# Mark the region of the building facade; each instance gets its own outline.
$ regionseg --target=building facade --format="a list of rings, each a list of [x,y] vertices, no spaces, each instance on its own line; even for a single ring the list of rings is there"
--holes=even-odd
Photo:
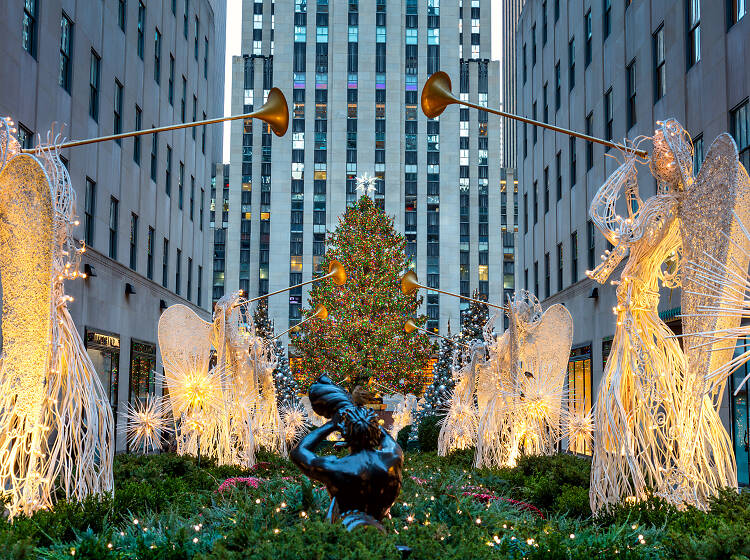
[[[395,221],[396,228],[406,236],[408,253],[413,259],[418,276],[425,284],[470,296],[475,289],[497,304],[504,300],[501,261],[493,256],[503,254],[500,218],[500,167],[494,156],[500,152],[500,122],[473,111],[451,107],[437,119],[427,120],[418,105],[422,85],[434,71],[444,70],[452,77],[454,93],[474,102],[497,107],[499,96],[499,65],[490,61],[490,2],[485,0],[376,0],[367,3],[318,0],[243,1],[242,55],[233,60],[232,112],[258,109],[272,85],[286,93],[291,109],[290,131],[285,138],[275,140],[261,122],[236,123],[232,126],[228,201],[224,269],[214,271],[214,301],[225,292],[240,289],[254,296],[309,279],[318,272],[325,245],[325,231],[335,229],[339,217],[357,197],[355,177],[367,174],[378,178],[374,199]],[[428,329],[444,332],[450,319],[455,330],[463,307],[457,298],[428,294],[422,311],[428,316]],[[300,290],[270,298],[269,312],[279,330],[298,322],[306,292]]]
[[[162,372],[156,328],[162,309],[179,302],[188,306],[205,318],[209,318],[212,257],[208,210],[213,163],[222,159],[221,126],[187,129],[66,149],[62,151],[76,194],[80,237],[88,245],[82,264],[89,278],[70,282],[65,289],[75,298],[69,307],[112,405],[118,427],[116,451],[126,450],[124,433],[126,404],[161,390],[155,372]],[[9,3],[0,26],[0,73],[3,85],[0,112],[17,122],[20,143],[29,148],[55,124],[65,124],[64,135],[70,139],[83,139],[222,115],[226,8],[226,0],[173,0],[153,3],[142,0],[112,0],[93,2],[27,0]]]
[[[638,0],[615,2],[608,0],[531,0],[526,2],[516,29],[516,84],[518,112],[526,116],[614,141],[653,134],[657,120],[674,117],[690,132],[695,148],[695,170],[699,168],[713,139],[727,130],[735,136],[744,166],[750,165],[750,108],[750,70],[740,57],[750,46],[750,21],[744,1]],[[600,381],[615,329],[612,309],[616,304],[615,286],[594,284],[584,273],[594,268],[608,245],[589,219],[588,209],[593,196],[618,164],[616,150],[528,126],[517,127],[516,150],[521,206],[517,278],[520,285],[536,294],[545,306],[563,302],[574,318],[574,343],[569,366],[569,386],[572,395],[590,407]],[[747,419],[747,391],[734,398],[726,397],[722,413],[733,435],[741,483],[748,483]],[[662,290],[659,307],[662,318],[679,334],[680,291]],[[655,195],[655,183],[646,168],[638,177],[642,199]],[[730,387],[747,372],[738,372],[730,382]],[[616,280],[622,267],[611,275]]]

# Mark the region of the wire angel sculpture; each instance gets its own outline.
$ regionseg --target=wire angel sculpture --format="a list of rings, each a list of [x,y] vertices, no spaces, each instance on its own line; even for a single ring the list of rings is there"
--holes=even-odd
[[[491,356],[480,373],[478,388],[478,401],[481,413],[479,425],[475,466],[514,466],[521,455],[548,455],[556,452],[556,445],[562,434],[563,403],[567,393],[564,389],[565,376],[573,335],[572,317],[565,307],[559,304],[552,305],[543,314],[537,297],[523,289],[508,300],[509,329],[495,342],[485,334]]]
[[[70,178],[55,146],[63,140],[51,130],[45,144],[40,144],[33,155],[22,154],[10,120],[0,120],[0,265],[3,292],[2,321],[3,355],[0,361],[0,483],[10,518],[52,506],[57,496],[79,500],[89,495],[111,491],[113,486],[112,470],[114,427],[113,415],[106,395],[67,308],[72,298],[64,293],[64,280],[84,277],[78,269],[84,248],[73,239],[72,232],[78,223],[75,218],[75,195]]]
[[[407,426],[411,425],[413,420],[413,413],[417,411],[418,405],[416,396],[412,394],[405,395],[407,396],[398,395],[399,399],[394,408],[393,415],[393,423],[389,431],[392,437],[396,439],[400,431]]]
[[[628,256],[617,285],[616,330],[595,407],[596,435],[591,480],[590,500],[593,512],[625,498],[641,500],[651,492],[678,506],[689,504],[706,510],[709,499],[723,487],[737,487],[736,467],[728,435],[717,413],[727,378],[712,379],[710,373],[731,359],[733,344],[720,348],[703,344],[699,334],[740,325],[737,314],[701,314],[700,309],[712,301],[705,293],[706,281],[712,294],[726,294],[733,288],[722,273],[701,278],[682,264],[686,261],[697,262],[702,255],[710,252],[718,263],[735,262],[743,271],[748,267],[748,253],[725,238],[740,243],[741,229],[733,211],[745,222],[750,208],[750,181],[738,158],[736,145],[728,134],[721,134],[713,143],[697,178],[693,176],[693,146],[687,133],[674,119],[657,123],[650,161],[640,162],[632,151],[624,151],[625,160],[594,196],[590,209],[592,221],[614,247],[595,270],[586,274],[603,284],[622,260]],[[682,287],[683,330],[685,334],[684,352],[658,314],[660,282],[663,287]],[[648,163],[658,185],[657,194],[644,201],[639,196],[635,164]],[[615,205],[625,192],[627,217],[619,216]]]
[[[179,304],[170,307],[163,313],[159,323],[159,341],[165,369],[165,379],[175,422],[178,452],[213,457],[221,464],[254,465],[256,446],[262,445],[285,456],[287,451],[285,432],[278,409],[272,375],[275,364],[270,346],[260,337],[255,335],[253,328],[247,329],[240,321],[239,292],[225,295],[216,303],[212,323],[203,320],[189,308]]]

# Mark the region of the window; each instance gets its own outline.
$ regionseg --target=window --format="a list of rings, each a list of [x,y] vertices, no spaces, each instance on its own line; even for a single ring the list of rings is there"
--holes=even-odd
[[[728,22],[730,27],[741,20],[745,16],[747,12],[748,0],[728,0]]]
[[[740,162],[744,165],[746,169],[750,169],[750,108],[748,100],[746,100],[730,113],[730,122],[731,132],[738,146]]]
[[[627,67],[627,129],[630,130],[637,122],[636,89],[636,63],[634,59]]]
[[[524,220],[524,233],[528,233],[528,194],[524,193],[523,202],[524,200],[523,212],[525,213],[523,214]]]
[[[203,229],[204,205],[205,191],[202,187],[201,190],[200,196],[199,219],[199,228],[201,232]]]
[[[118,239],[119,205],[119,201],[115,198],[111,196],[110,205],[109,234],[109,257],[113,259],[117,259]]]
[[[687,20],[687,44],[686,48],[687,60],[687,67],[688,69],[700,61],[701,55],[700,41],[701,37],[700,32],[700,0],[686,0]]]
[[[551,281],[550,280],[550,257],[549,253],[545,253],[544,261],[544,265],[545,269],[544,272],[545,276],[544,285],[545,289],[544,294],[545,299],[550,296]]]
[[[18,140],[21,148],[25,149],[29,149],[33,148],[34,141],[32,131],[27,128],[20,123],[18,123]]]
[[[196,16],[194,21],[195,25],[194,48],[194,58],[197,62],[199,53],[199,18]]]
[[[163,253],[162,276],[162,283],[163,287],[168,288],[168,274],[169,252],[169,242],[167,238],[163,238]]]
[[[207,79],[208,62],[209,46],[208,38],[204,36],[204,57],[203,64],[204,78]]]
[[[70,94],[71,88],[71,53],[73,25],[70,19],[63,13],[61,17],[60,63],[59,72],[59,85]]]
[[[654,67],[654,102],[659,101],[666,93],[665,53],[664,38],[664,28],[662,24],[652,36]]]
[[[525,85],[527,78],[527,63],[526,48],[526,44],[524,43],[522,47],[522,80]]]
[[[158,152],[158,133],[152,133],[152,144],[151,148],[150,169],[150,176],[152,181],[156,182],[157,178],[157,168],[158,160],[157,156]]]
[[[612,87],[604,93],[604,135],[606,140],[611,141],[613,137],[613,110]],[[610,148],[605,145],[605,152]]]
[[[545,167],[544,172],[544,207],[545,215],[549,210],[549,167]]]
[[[185,39],[188,39],[188,28],[189,6],[189,1],[185,0],[184,8],[183,23],[183,34]]]
[[[564,282],[563,275],[563,264],[564,266],[563,257],[563,247],[562,243],[558,243],[557,246],[557,291],[562,291]]]
[[[168,90],[168,101],[170,105],[173,105],[174,89],[174,79],[175,61],[174,56],[170,53],[169,67]]]
[[[593,165],[593,153],[594,143],[587,140],[586,145],[586,171],[592,169]],[[593,135],[593,112],[590,112],[586,118],[586,134],[590,136]]]
[[[187,278],[186,295],[186,299],[191,300],[192,296],[192,258],[188,257],[187,262]]]
[[[196,302],[199,307],[202,305],[202,266],[198,266],[197,279],[197,295]]]
[[[575,40],[576,39],[572,38],[569,43],[568,53],[569,63],[569,90],[573,89],[575,85]]]
[[[532,69],[536,64],[537,60],[536,37],[536,25],[533,25],[531,29],[531,37]]]
[[[115,80],[114,103],[113,130],[113,134],[120,134],[122,131],[122,115],[123,93],[123,85],[117,80]],[[118,139],[116,141],[119,145],[122,141]]]
[[[558,151],[555,158],[556,162],[556,199],[559,201],[562,197],[562,179],[561,156],[561,151]]]
[[[554,0],[554,19],[556,23],[559,19],[560,13],[560,0]]]
[[[192,122],[195,122],[197,119],[197,98],[194,94],[193,98],[192,111]],[[192,139],[195,140],[196,138],[196,131],[197,127],[191,127]]]
[[[202,154],[205,154],[206,140],[206,127],[205,125],[201,127],[201,148]],[[202,114],[202,120],[206,121],[206,114],[204,111]]]
[[[568,367],[568,412],[577,416],[584,416],[591,411],[592,374],[591,369],[591,344],[572,349]],[[584,436],[580,436],[568,441],[568,450],[574,453],[590,455],[592,452],[590,440]]]
[[[180,249],[177,249],[176,252],[175,280],[175,293],[180,296],[181,290],[181,257],[182,253]]]
[[[606,41],[611,32],[611,0],[603,0],[603,41]]]
[[[118,18],[118,25],[122,31],[125,31],[126,27],[127,0],[118,0],[118,10],[117,14]]]
[[[141,136],[134,136],[134,145],[133,158],[135,163],[140,164],[141,156]],[[135,130],[141,130],[142,124],[142,111],[137,104],[135,107]]]
[[[86,245],[93,246],[94,242],[95,222],[96,198],[96,183],[91,179],[87,177],[86,180],[85,205],[84,224],[84,241]]]
[[[138,215],[134,213],[131,213],[130,234],[130,243],[129,266],[132,270],[136,270],[137,266],[137,250],[138,228]]]
[[[584,63],[586,68],[588,67],[591,61],[592,55],[592,40],[593,36],[592,23],[591,8],[586,13],[584,17],[585,31],[585,42]]]
[[[535,100],[532,105],[532,120],[537,120],[537,104]],[[534,145],[536,144],[537,140],[537,127],[532,125],[532,141]]]
[[[193,221],[194,213],[195,180],[193,176],[191,176],[190,196],[189,205],[189,217],[191,221]]]
[[[702,133],[693,137],[694,154],[693,157],[693,165],[694,173],[697,174],[700,170],[705,156],[704,153],[704,144],[703,137]]]
[[[90,74],[90,88],[89,111],[90,117],[96,122],[98,121],[99,103],[100,70],[101,57],[92,49],[91,53]]]
[[[37,39],[36,35],[37,17],[37,0],[24,0],[24,5],[22,25],[22,45],[24,50],[34,57],[36,57],[36,43]]]
[[[161,83],[160,82],[160,70],[161,48],[161,34],[158,28],[155,29],[154,48],[154,79],[157,84]]]
[[[547,7],[547,3],[546,0],[542,2],[542,17],[543,21],[542,26],[542,42],[544,46],[547,42],[548,32]]]
[[[533,216],[534,224],[538,223],[538,184],[536,180],[533,185]]]
[[[153,280],[154,252],[154,243],[155,231],[153,227],[149,227],[148,231],[146,248],[147,256],[147,277],[149,280]]]
[[[533,270],[534,276],[534,294],[539,294],[539,267],[538,262],[535,262],[534,265],[534,272]]]
[[[548,89],[548,85],[546,82],[543,87],[543,121],[548,124],[549,120],[549,116],[548,99],[547,95]]]
[[[588,269],[593,271],[596,265],[595,262],[596,251],[595,250],[595,227],[593,222],[590,219],[587,223],[588,259]]]
[[[571,284],[577,283],[578,275],[578,242],[577,231],[574,231],[571,235],[570,239],[571,257]]]
[[[555,103],[556,111],[560,109],[561,103],[561,76],[560,61],[558,61],[555,66]]]
[[[166,154],[165,177],[165,192],[167,196],[171,196],[171,180],[172,158],[172,148],[167,144]],[[181,181],[178,181],[178,189],[180,193],[182,189],[182,185]],[[180,173],[183,169],[182,163],[180,163]]]
[[[186,119],[186,95],[187,81],[184,75],[182,77],[182,85],[181,108],[181,121],[184,123]]]
[[[138,15],[137,30],[137,55],[142,61],[144,57],[144,38],[145,24],[146,10],[145,6],[142,1],[139,1]]]
[[[576,140],[573,136],[569,140],[570,162],[570,185],[571,189],[575,186],[576,182],[577,168],[576,144]]]

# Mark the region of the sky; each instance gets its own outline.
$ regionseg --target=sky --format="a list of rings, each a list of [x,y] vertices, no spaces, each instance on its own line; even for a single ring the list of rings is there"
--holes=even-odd
[[[227,0],[226,47],[225,72],[225,84],[224,115],[228,117],[231,113],[231,70],[232,57],[241,55],[242,0]],[[492,59],[498,60],[500,56],[501,41],[500,28],[500,19],[502,0],[492,0],[492,27],[495,32],[492,38]],[[229,163],[229,139],[230,123],[226,122],[224,126],[223,159],[225,163]]]

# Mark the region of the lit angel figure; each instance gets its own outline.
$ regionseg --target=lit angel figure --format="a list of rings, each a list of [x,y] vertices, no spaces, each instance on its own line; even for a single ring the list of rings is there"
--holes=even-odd
[[[412,424],[412,418],[413,412],[417,410],[417,397],[411,393],[405,396],[401,396],[394,409],[393,414],[393,423],[389,431],[390,435],[395,439],[401,429]]]
[[[57,149],[62,139],[51,130],[45,143],[39,142],[34,154],[22,154],[12,121],[3,118],[0,122],[0,275],[2,279],[2,357],[0,364],[0,484],[10,519],[21,513],[29,515],[38,509],[52,507],[57,495],[76,500],[113,490],[112,470],[114,422],[107,396],[67,308],[73,298],[65,294],[64,280],[86,277],[78,269],[84,248],[73,236],[76,220],[75,192]]]
[[[661,121],[653,137],[653,152],[648,163],[658,185],[657,194],[644,201],[640,198],[636,176],[636,163],[642,163],[632,151],[625,151],[625,162],[611,175],[593,199],[590,209],[592,221],[614,247],[595,270],[586,274],[602,284],[625,257],[629,256],[617,283],[616,330],[595,407],[596,429],[590,496],[592,511],[625,498],[640,500],[652,492],[677,505],[689,504],[706,509],[709,498],[722,487],[736,486],[736,469],[728,436],[717,413],[726,380],[708,385],[708,375],[716,366],[731,359],[732,348],[714,351],[710,346],[701,345],[696,333],[714,330],[720,325],[739,324],[739,318],[699,315],[698,308],[706,302],[705,296],[697,295],[697,278],[683,267],[683,260],[695,261],[709,249],[720,263],[735,260],[747,269],[748,257],[721,239],[724,234],[735,240],[739,229],[731,211],[747,214],[750,209],[750,182],[738,159],[736,146],[730,136],[722,133],[711,146],[698,178],[693,178],[693,149],[689,136],[675,120]],[[684,352],[658,314],[659,287],[682,287],[683,330],[686,334]],[[723,276],[711,278],[712,287],[722,293],[727,289]],[[615,207],[624,192],[627,217],[619,216]]]
[[[538,299],[528,291],[521,290],[508,300],[509,329],[494,342],[487,331],[484,338],[488,341],[490,357],[480,373],[478,385],[478,400],[481,416],[479,425],[475,466],[514,466],[521,455],[555,454],[561,428],[562,405],[566,395],[564,384],[573,333],[572,317],[564,306],[556,304],[542,312]]]
[[[139,400],[134,403],[128,403],[126,411],[126,430],[128,442],[132,448],[146,452],[150,450],[158,451],[165,439],[169,429],[169,423],[167,418],[163,398],[149,395],[143,400]]]

